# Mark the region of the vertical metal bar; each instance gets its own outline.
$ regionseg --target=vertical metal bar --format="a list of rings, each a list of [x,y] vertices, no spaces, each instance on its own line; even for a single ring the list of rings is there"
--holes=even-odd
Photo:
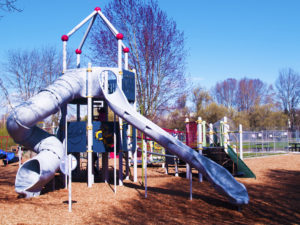
[[[125,70],[128,70],[128,52],[125,52],[124,54],[124,58]]]
[[[185,119],[186,129],[186,144],[189,145],[189,119],[187,118]],[[187,162],[186,164],[186,179],[189,179],[190,175],[190,166]]]
[[[76,67],[79,68],[80,68],[80,57],[81,55],[80,54],[76,54]]]
[[[176,157],[174,158],[175,164],[175,176],[178,177],[179,176],[178,173],[178,158]]]
[[[124,131],[125,137],[123,137],[127,139],[125,143],[126,143],[126,151],[125,162],[126,168],[125,179],[128,180],[129,180],[129,169],[130,171],[129,165],[130,167],[129,158],[129,153],[128,144],[131,143],[130,137],[128,136],[130,136],[131,126],[129,125],[128,124],[127,129],[128,130]],[[123,140],[124,142],[124,139]]]
[[[147,138],[145,135],[145,140],[143,140],[144,144],[143,146],[144,158],[144,166],[145,182],[145,198],[147,198],[147,162],[148,164],[147,159],[147,142],[146,138]]]
[[[240,157],[242,161],[243,159],[243,133],[242,124],[239,124],[239,143]]]
[[[228,128],[227,121],[227,117],[224,117],[223,124],[223,137],[224,145],[224,149],[227,154],[228,151]]]
[[[137,141],[136,128],[133,127],[132,130],[133,128],[133,133],[132,131],[133,135],[132,136],[133,140],[132,151],[134,152],[133,157],[134,174],[134,178],[133,181],[136,182],[137,182]]]
[[[66,72],[67,68],[67,49],[66,51],[67,45],[67,41],[63,41],[63,69],[62,73],[64,74]]]
[[[214,138],[213,125],[211,122],[209,125],[209,142],[210,146],[213,146],[214,144]]]
[[[133,134],[132,137],[133,144],[132,147],[134,152],[133,156],[134,166],[134,182],[137,182],[137,137],[136,128],[133,128],[132,133]],[[138,109],[137,108],[136,99],[137,92],[135,92],[135,103],[134,101],[133,106],[134,110]],[[136,73],[135,68],[133,71],[135,75],[135,91],[136,89]]]
[[[117,189],[116,186],[116,175],[117,177],[116,170],[116,146],[117,142],[116,137],[117,139],[116,134],[116,115],[114,112],[114,193],[116,194]]]
[[[191,201],[193,197],[192,194],[192,171],[190,168],[189,173],[190,187],[190,199]]]
[[[67,131],[68,133],[67,126],[67,104],[64,109],[65,113],[64,117],[65,117],[64,125],[65,129],[65,139],[64,143],[65,147],[64,145],[65,149],[65,155],[67,158],[68,148],[68,142],[67,144],[68,140],[68,136]],[[67,177],[68,178],[67,173],[66,172],[65,177],[65,189],[67,189],[68,181]],[[66,167],[69,165],[65,164]]]
[[[71,169],[72,165],[71,166],[72,162],[71,154],[69,154],[68,157],[65,158],[68,159],[68,175],[69,179],[68,196],[69,208],[69,212],[72,212],[72,173]]]
[[[87,84],[87,109],[88,119],[87,123],[88,143],[88,147],[87,151],[88,155],[88,187],[92,187],[93,182],[93,178],[92,169],[93,168],[92,161],[92,157],[93,149],[92,151],[93,139],[93,134],[92,115],[92,89],[92,68],[91,63],[88,63],[87,76],[88,81]]]
[[[122,119],[119,119],[120,136],[119,154],[119,186],[123,186],[123,148],[122,150],[123,144],[122,146],[123,142],[122,134],[123,130],[123,123]]]
[[[22,150],[21,146],[18,146],[18,150],[19,164],[19,168],[22,164]]]
[[[197,149],[200,155],[202,155],[202,149],[203,151],[202,142],[202,118],[200,117],[198,117],[197,122]],[[200,171],[198,171],[198,176],[199,182],[202,182],[202,175]]]
[[[118,67],[119,73],[117,76],[117,81],[120,88],[122,89],[122,40],[120,39],[118,39]],[[122,151],[123,143],[123,139],[121,134],[120,136],[119,154],[119,186],[122,186],[123,184],[123,149]],[[120,133],[122,133],[123,125],[123,123],[122,118],[119,118],[119,123]]]

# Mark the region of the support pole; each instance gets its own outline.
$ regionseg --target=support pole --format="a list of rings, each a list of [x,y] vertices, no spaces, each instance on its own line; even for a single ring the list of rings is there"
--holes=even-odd
[[[116,115],[114,112],[114,193],[116,194],[117,189],[116,186],[117,186],[116,183],[116,175],[117,177],[116,170],[116,146],[117,143],[116,140],[117,142],[116,137],[117,139],[116,134]]]
[[[92,187],[93,181],[94,177],[93,179],[92,168],[93,168],[92,161],[92,157],[93,149],[92,151],[93,139],[93,134],[92,115],[92,89],[92,78],[91,80],[92,72],[91,63],[88,63],[87,76],[88,81],[87,84],[87,109],[88,118],[87,125],[87,131],[88,141],[87,145],[88,145],[87,149],[88,159],[88,187]]]
[[[69,179],[68,190],[68,198],[69,208],[69,212],[72,212],[72,169],[71,171],[72,164],[71,166],[72,162],[71,154],[69,154],[67,159],[68,159],[68,175]]]
[[[192,171],[190,168],[189,172],[189,176],[190,186],[190,199],[191,201],[193,197],[192,194]]]
[[[102,152],[102,180],[106,183],[108,183],[108,152],[104,152],[103,154]]]
[[[239,124],[239,143],[240,157],[242,161],[243,159],[243,133],[242,124]],[[274,136],[273,137],[274,139]]]
[[[132,126],[132,151],[134,152],[133,156],[134,166],[134,176],[133,181],[136,182],[137,182],[137,135],[136,128],[133,128]],[[136,82],[137,76],[136,78],[136,73],[135,68],[133,71],[135,75],[135,89],[136,91]],[[136,105],[136,101],[133,103],[133,107],[136,112],[137,107]],[[136,95],[137,95],[135,91],[135,99],[136,99]]]
[[[189,144],[189,119],[187,118],[185,119],[186,129],[186,142],[188,146]],[[186,179],[189,179],[190,178],[190,174],[191,170],[190,166],[187,162],[186,164]]]
[[[206,121],[202,121],[202,148],[207,146],[206,139]]]
[[[175,177],[176,177],[180,176],[178,174],[178,158],[176,157],[174,158],[175,166]]]
[[[130,167],[129,169],[130,164],[129,159],[129,152],[130,154],[129,147],[129,143],[133,143],[131,141],[130,134],[132,133],[131,130],[132,128],[129,124],[125,133],[125,138],[127,139],[126,144],[126,148],[125,161],[126,169],[125,176],[125,180],[129,180],[129,175]]]
[[[197,122],[197,149],[200,155],[202,155],[203,146],[202,145],[202,118],[200,117],[198,117]],[[199,182],[202,182],[202,175],[200,171],[198,171],[198,174]]]
[[[122,136],[123,130],[123,123],[122,119],[119,119],[120,135],[120,143],[121,141],[119,148],[119,186],[123,186],[123,153],[122,146],[123,146],[122,144],[123,140]]]
[[[125,65],[124,66],[125,70],[128,70],[128,59],[129,47],[128,49],[127,47],[123,49],[124,55],[124,63]]]
[[[143,158],[144,163],[143,166],[144,172],[145,178],[144,176],[145,180],[144,184],[145,186],[145,198],[147,198],[147,143],[146,138],[147,138],[145,135],[145,141],[143,138],[143,151],[144,155],[143,153],[144,159]]]
[[[120,136],[119,155],[119,186],[123,186],[123,149],[122,151],[123,144],[122,135],[123,123],[122,118],[119,118],[119,126],[121,135]],[[118,79],[117,81],[120,88],[122,89],[122,50],[122,43],[123,35],[119,33],[116,36],[116,37],[118,41],[118,66],[119,74],[117,78]]]
[[[20,145],[18,146],[18,150],[19,164],[19,169],[21,167],[22,163],[22,149]]]
[[[64,136],[65,145],[64,143],[65,150],[65,156],[67,156],[67,117],[66,119],[67,113],[67,105],[65,105],[62,109],[61,111],[62,117],[61,121],[65,131]],[[63,35],[61,38],[61,39],[63,42],[63,69],[62,74],[64,74],[66,72],[67,68],[67,42],[69,38],[68,35]],[[65,189],[67,189],[67,174],[65,174],[65,180],[64,178],[65,185]]]
[[[151,154],[153,151],[153,141],[149,141],[149,148],[150,152],[149,150],[150,154],[149,159],[150,163],[153,162],[153,155]]]
[[[175,177],[178,177],[178,166],[177,159],[178,159],[175,155],[174,159],[175,169]],[[177,129],[175,129],[175,137],[178,141],[178,136]]]
[[[64,74],[66,72],[67,68],[67,44],[68,36],[64,35],[62,36],[63,44],[63,69],[62,73]]]
[[[133,180],[135,182],[137,182],[137,141],[136,128],[131,128],[133,129],[132,136],[132,142],[133,140],[132,149],[133,153],[134,151],[133,156],[133,168],[134,172],[133,170],[134,175]]]
[[[80,49],[76,49],[75,53],[76,51],[76,67],[79,68],[80,68],[80,62],[81,50]]]
[[[209,125],[209,145],[212,146],[214,145],[214,136],[213,125],[211,122]]]
[[[228,151],[228,140],[229,142],[228,138],[229,140],[228,135],[228,130],[227,117],[224,117],[223,124],[223,130],[224,134],[223,132],[224,149],[227,154]]]
[[[65,152],[65,156],[67,156],[68,152],[68,132],[67,127],[68,129],[67,124],[67,104],[64,108],[65,114],[64,113],[65,121],[64,119],[65,134],[64,133],[65,138],[64,142]],[[65,175],[65,189],[67,189],[68,181],[67,177],[68,178],[67,172]],[[68,166],[66,163],[66,167]]]

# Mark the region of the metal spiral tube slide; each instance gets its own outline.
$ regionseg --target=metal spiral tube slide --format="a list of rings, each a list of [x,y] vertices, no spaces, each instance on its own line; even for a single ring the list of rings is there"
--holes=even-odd
[[[85,88],[85,72],[77,70],[76,72],[69,72],[59,78],[52,84],[27,101],[14,108],[7,120],[7,129],[10,135],[13,137],[14,141],[39,154],[23,164],[19,169],[16,176],[15,187],[16,192],[27,197],[32,197],[40,194],[40,192],[44,186],[46,184],[53,178],[55,173],[58,169],[60,164],[60,159],[63,157],[64,149],[63,145],[59,139],[36,126],[38,122],[59,111],[61,107],[76,97],[80,97],[81,93]]]

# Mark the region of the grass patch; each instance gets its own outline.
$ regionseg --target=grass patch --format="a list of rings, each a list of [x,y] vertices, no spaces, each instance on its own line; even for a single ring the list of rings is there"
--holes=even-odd
[[[243,156],[245,158],[258,157],[267,156],[278,155],[287,154],[284,152],[274,152],[270,153],[266,152],[257,152],[253,153],[244,153]]]

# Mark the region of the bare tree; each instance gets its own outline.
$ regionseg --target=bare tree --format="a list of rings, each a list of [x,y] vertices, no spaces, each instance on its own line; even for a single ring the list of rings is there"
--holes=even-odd
[[[22,10],[17,7],[16,4],[17,0],[0,0],[0,11],[9,12],[18,11],[16,12],[21,12]],[[2,17],[1,14],[0,17]]]
[[[146,116],[153,118],[160,112],[166,110],[170,102],[172,103],[179,96],[184,92],[185,82],[185,58],[186,54],[184,46],[184,36],[183,32],[179,31],[174,21],[168,18],[166,13],[161,10],[158,6],[157,1],[153,0],[146,1],[140,0],[112,0],[105,8],[105,14],[109,19],[124,35],[124,40],[129,46],[131,53],[129,61],[129,67],[136,70],[137,78],[137,101],[140,108]],[[90,47],[93,53],[92,57],[94,63],[101,64],[105,66],[117,66],[116,43],[115,38],[105,28],[92,31]],[[98,25],[103,27],[102,21],[98,21]]]
[[[239,81],[238,86],[237,94],[236,98],[237,106],[238,111],[250,111],[255,105],[259,105],[265,100],[265,96],[267,89],[266,84],[264,83],[259,79],[252,79],[244,78]]]
[[[291,123],[292,129],[296,121],[295,120],[296,110],[299,104],[300,100],[300,76],[297,72],[290,68],[285,68],[287,69],[282,69],[279,71],[279,75],[276,81],[275,85],[277,90],[277,94],[282,104],[282,106],[285,112],[289,117]]]
[[[213,95],[217,103],[220,104],[224,105],[225,107],[232,108],[236,106],[237,86],[238,83],[236,79],[232,78],[229,78],[221,82],[217,82],[217,84],[213,87],[212,91],[212,95]]]
[[[26,100],[33,96],[40,90],[51,83],[60,75],[62,66],[61,67],[62,62],[60,54],[58,54],[56,48],[50,47],[39,49],[30,50],[12,50],[8,51],[7,56],[7,60],[4,66],[6,69],[6,73],[2,76],[1,85],[2,92],[3,92],[10,102],[15,103],[21,102]]]

